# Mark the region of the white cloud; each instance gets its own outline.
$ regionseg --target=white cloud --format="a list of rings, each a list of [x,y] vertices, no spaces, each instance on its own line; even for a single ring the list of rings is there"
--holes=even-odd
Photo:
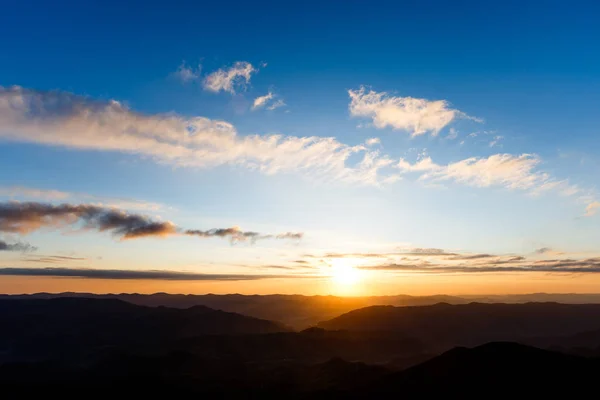
[[[196,70],[195,70],[189,66],[183,61],[174,74],[174,76],[182,82],[185,83],[197,80],[199,78],[201,70],[200,64]]]
[[[359,87],[361,89],[348,91],[351,101],[349,107],[351,116],[371,118],[376,128],[384,128],[388,127],[409,132],[412,137],[428,133],[434,136],[441,130],[457,118],[466,118],[481,122],[481,120],[471,117],[460,111],[450,108],[449,103],[444,100],[432,101],[409,97],[394,97],[385,92],[366,91],[365,87]]]
[[[266,109],[271,111],[276,109],[282,107],[286,106],[286,104],[282,99],[278,99],[269,106]]]
[[[495,186],[528,191],[532,194],[539,194],[551,190],[556,190],[565,195],[572,195],[580,191],[577,187],[564,180],[556,180],[548,174],[537,170],[540,160],[536,155],[524,154],[517,156],[506,154],[497,154],[484,158],[473,157],[444,165],[436,164],[430,157],[426,157],[412,164],[402,158],[396,166],[403,172],[417,172],[421,173],[419,180],[442,181],[454,181],[468,186],[479,187],[490,187]]]
[[[458,135],[458,130],[454,129],[456,128],[451,127],[447,136],[446,137],[447,139],[452,140],[456,139]]]
[[[282,98],[275,101],[272,101],[278,96],[271,92],[268,92],[267,95],[256,97],[253,103],[252,110],[255,110],[266,107],[266,109],[271,111],[277,108],[282,107],[286,105]]]
[[[365,141],[365,144],[369,146],[373,146],[381,143],[381,142],[380,138],[377,138],[373,137],[375,138],[370,138]]]
[[[498,135],[494,137],[492,141],[490,141],[489,146],[490,147],[494,147],[499,145],[500,141],[504,139],[504,137],[499,135]]]
[[[268,102],[274,98],[274,94],[272,92],[268,92],[266,95],[255,98],[252,108],[254,110],[264,107]]]
[[[586,209],[585,216],[591,216],[595,215],[600,208],[600,201],[593,201],[586,206]]]
[[[204,89],[215,92],[224,91],[235,94],[237,89],[250,83],[251,75],[259,71],[247,62],[236,62],[233,66],[227,69],[222,68],[206,76],[203,83]]]
[[[206,168],[228,165],[252,169],[267,174],[293,172],[321,181],[338,181],[362,184],[378,185],[392,179],[381,170],[394,162],[386,156],[369,150],[363,145],[350,146],[330,137],[301,137],[272,134],[239,136],[234,126],[227,122],[200,117],[185,118],[174,114],[141,114],[133,111],[116,101],[102,102],[65,92],[43,92],[16,87],[0,88],[0,139],[57,146],[76,149],[115,151],[147,156],[159,162],[173,165]],[[362,156],[362,161],[349,166],[348,159],[354,155]]]

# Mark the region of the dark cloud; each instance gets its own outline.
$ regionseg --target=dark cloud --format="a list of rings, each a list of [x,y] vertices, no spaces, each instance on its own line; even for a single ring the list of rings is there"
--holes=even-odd
[[[303,233],[297,233],[289,232],[275,235],[271,234],[261,234],[257,232],[249,231],[242,231],[239,227],[235,226],[235,227],[220,229],[213,229],[205,231],[201,230],[186,230],[184,233],[191,236],[197,236],[202,238],[219,237],[229,237],[230,241],[233,243],[249,241],[253,243],[259,240],[270,239],[282,239],[299,240],[303,237]]]
[[[205,281],[232,281],[257,280],[275,278],[294,278],[294,275],[267,275],[225,274],[210,274],[192,273],[171,271],[149,270],[136,271],[130,270],[111,270],[89,269],[54,268],[0,268],[0,276],[33,276],[56,277],[66,277],[100,279],[133,279],[156,280]]]
[[[499,257],[494,255],[488,254],[459,254],[448,258],[448,260],[473,260],[490,258]]]
[[[218,237],[225,238],[223,237],[228,237],[232,243],[240,242],[249,240],[253,242],[262,237],[258,232],[246,231],[242,231],[239,227],[235,226],[236,227],[213,229],[204,231],[200,230],[187,230],[184,232],[186,235],[195,236],[203,238]]]
[[[61,227],[80,223],[84,229],[94,229],[102,232],[107,231],[123,239],[132,239],[151,236],[167,236],[177,232],[176,226],[169,222],[158,222],[141,215],[127,213],[117,209],[109,209],[92,205],[77,205],[65,204],[57,205],[29,202],[21,203],[15,202],[0,203],[0,231],[26,234],[45,227]]]
[[[289,239],[298,240],[303,237],[303,233],[295,233],[291,232],[275,235],[264,235],[257,232],[243,231],[238,227],[213,229],[205,231],[199,230],[183,230],[170,222],[157,221],[143,215],[133,214],[117,209],[84,204],[80,205],[64,204],[56,205],[32,202],[9,202],[0,204],[0,232],[5,232],[25,234],[44,228],[59,228],[67,226],[79,226],[84,229],[92,229],[102,232],[109,232],[123,240],[147,237],[164,237],[177,234],[182,234],[206,238],[211,237],[229,237],[232,243],[247,241],[254,242],[261,239]]]
[[[593,258],[581,260],[557,260],[539,261],[532,263],[524,263],[523,257],[513,257],[513,261],[508,260],[494,261],[483,265],[479,264],[475,265],[450,265],[419,263],[411,264],[407,263],[401,264],[386,264],[371,266],[365,266],[359,267],[360,269],[371,270],[403,271],[421,272],[450,273],[488,273],[511,272],[535,272],[558,273],[596,273],[600,272],[600,258]],[[507,263],[511,262],[515,265],[497,266],[498,263],[503,263],[503,261]]]
[[[540,254],[544,254],[549,253],[553,251],[552,249],[547,247],[543,247],[535,250],[535,253]]]
[[[432,248],[413,248],[413,249],[406,250],[408,251],[401,253],[405,255],[426,256],[441,256],[456,255],[456,253],[451,253],[446,251],[442,249]]]
[[[35,258],[28,258],[23,261],[29,262],[48,263],[52,264],[72,262],[83,261],[88,260],[85,258],[79,257],[59,256],[52,255],[48,256],[43,256]]]
[[[2,240],[0,240],[0,251],[6,251],[27,252],[31,252],[37,250],[37,248],[27,243],[20,242],[14,243],[8,243]]]

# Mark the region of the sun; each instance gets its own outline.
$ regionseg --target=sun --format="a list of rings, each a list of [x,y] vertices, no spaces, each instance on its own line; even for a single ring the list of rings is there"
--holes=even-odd
[[[347,259],[341,258],[339,259],[333,259],[331,262],[331,266],[330,275],[333,282],[338,285],[345,286],[350,286],[355,284],[359,282],[361,278],[361,271],[355,267],[355,262],[351,259]]]

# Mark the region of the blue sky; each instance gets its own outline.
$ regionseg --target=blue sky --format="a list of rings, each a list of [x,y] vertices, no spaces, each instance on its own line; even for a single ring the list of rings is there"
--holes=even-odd
[[[513,290],[585,291],[594,280],[600,231],[599,158],[600,55],[594,49],[600,33],[595,20],[599,7],[592,2],[413,2],[306,2],[298,3],[264,2],[220,4],[121,2],[8,2],[0,18],[0,58],[0,201],[13,211],[29,201],[54,207],[62,203],[93,206],[172,224],[161,236],[124,240],[117,228],[98,227],[70,212],[56,222],[44,214],[36,227],[0,218],[0,241],[16,251],[0,251],[0,266],[7,282],[0,291],[19,290],[82,289],[92,280],[83,270],[106,271],[105,289],[117,284],[127,292],[141,288],[140,280],[117,279],[108,271],[155,270],[202,275],[202,287],[174,278],[168,281],[154,279],[144,290],[267,292],[271,291],[321,293],[476,292],[506,290],[507,279]],[[183,232],[235,227],[270,238],[243,242],[239,232],[219,237],[193,237]],[[57,273],[40,281],[36,268],[80,270],[78,279]],[[29,243],[38,249],[24,252],[16,243]],[[303,233],[301,237],[275,239],[288,232]],[[507,265],[511,271],[482,270]],[[50,259],[60,255],[78,260]],[[345,274],[353,279],[330,279]]]

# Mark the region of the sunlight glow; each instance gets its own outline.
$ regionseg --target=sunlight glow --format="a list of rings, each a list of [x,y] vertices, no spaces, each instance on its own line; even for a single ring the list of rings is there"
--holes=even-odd
[[[338,258],[340,259],[333,259],[331,265],[331,269],[330,274],[332,281],[338,285],[348,286],[353,285],[357,283],[361,280],[361,271],[355,267],[356,261],[351,259]]]

